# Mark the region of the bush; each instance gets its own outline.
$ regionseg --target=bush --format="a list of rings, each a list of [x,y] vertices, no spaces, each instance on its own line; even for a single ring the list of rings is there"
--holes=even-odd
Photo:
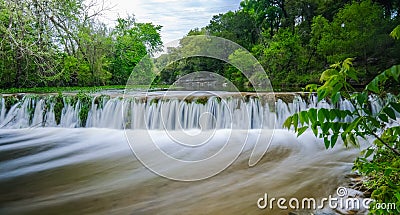
[[[306,111],[302,111],[291,116],[285,121],[284,126],[288,128],[293,127],[299,136],[309,127],[317,137],[323,138],[326,148],[333,147],[339,138],[342,140],[345,146],[352,145],[359,146],[359,137],[366,140],[373,139],[372,145],[362,152],[362,156],[356,159],[353,169],[356,170],[367,178],[365,186],[373,191],[371,196],[375,201],[370,208],[370,213],[375,214],[400,214],[400,208],[390,209],[392,210],[375,208],[377,203],[395,203],[400,206],[400,189],[399,185],[400,171],[400,126],[395,113],[400,114],[400,98],[398,94],[389,98],[386,97],[387,93],[384,87],[385,83],[389,81],[399,81],[400,71],[400,65],[394,66],[375,77],[366,87],[362,92],[356,92],[349,83],[349,80],[357,81],[356,71],[352,68],[352,60],[350,57],[341,63],[335,64],[321,74],[322,86],[312,85],[306,87],[311,91],[317,91],[318,101],[325,99],[329,100],[334,105],[338,102],[340,98],[344,98],[351,102],[355,111],[332,109],[310,109]],[[369,104],[368,98],[372,93],[383,98],[383,104],[380,110],[373,112]],[[346,118],[353,120],[345,121]]]

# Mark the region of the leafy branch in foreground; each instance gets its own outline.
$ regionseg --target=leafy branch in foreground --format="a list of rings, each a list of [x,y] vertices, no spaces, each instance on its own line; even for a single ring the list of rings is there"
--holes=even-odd
[[[290,129],[293,126],[296,133],[300,135],[310,127],[315,136],[323,139],[326,148],[332,147],[341,139],[346,147],[349,145],[359,146],[359,139],[369,140],[373,140],[371,146],[362,151],[362,157],[357,158],[353,169],[357,170],[368,178],[366,184],[367,188],[373,190],[371,197],[377,201],[372,205],[370,212],[376,214],[383,214],[400,213],[400,208],[389,210],[384,210],[373,208],[376,203],[396,203],[400,206],[400,189],[398,185],[400,177],[400,125],[398,119],[400,111],[400,99],[399,95],[388,94],[385,90],[385,84],[392,82],[398,83],[400,74],[400,65],[396,65],[386,70],[377,76],[360,92],[356,92],[349,83],[350,79],[358,82],[356,72],[352,66],[352,59],[348,58],[342,62],[333,65],[322,73],[321,78],[322,86],[313,85],[309,85],[305,88],[313,92],[317,92],[318,101],[325,100],[329,101],[337,108],[331,109],[322,108],[318,109],[312,108],[308,110],[297,113],[287,118],[283,126]],[[339,109],[338,104],[341,99],[347,100],[351,105],[347,110]],[[374,99],[382,100],[382,104],[377,109],[373,110],[370,101]]]

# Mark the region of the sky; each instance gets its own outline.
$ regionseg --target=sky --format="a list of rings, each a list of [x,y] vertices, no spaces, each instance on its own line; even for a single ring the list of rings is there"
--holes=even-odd
[[[110,4],[113,8],[105,13],[105,16],[111,21],[116,19],[119,17],[125,17],[129,14],[134,14],[135,16],[136,22],[152,22],[153,24],[163,26],[161,32],[162,41],[166,44],[170,42],[181,38],[187,34],[191,29],[203,27],[207,25],[213,16],[220,13],[224,13],[230,10],[234,11],[239,9],[240,2],[241,0],[162,0],[112,0]]]

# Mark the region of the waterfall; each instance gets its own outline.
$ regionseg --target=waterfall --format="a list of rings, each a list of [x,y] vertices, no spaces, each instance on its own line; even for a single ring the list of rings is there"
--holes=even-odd
[[[54,95],[41,96],[33,95],[26,95],[19,99],[11,96],[5,97],[0,97],[0,128],[54,127],[65,127],[69,128],[82,127],[90,127],[124,129],[150,129],[154,130],[161,129],[175,130],[184,129],[219,129],[232,128],[237,129],[280,128],[287,117],[297,112],[311,108],[334,108],[331,104],[326,101],[317,102],[316,95],[311,95],[307,100],[296,94],[290,103],[279,99],[272,105],[256,97],[250,96],[247,100],[240,97],[231,97],[225,98],[209,97],[206,102],[199,102],[194,99],[190,101],[176,97],[161,99],[150,97],[144,99],[132,97],[126,98],[103,96],[92,96],[90,104],[86,104],[73,96],[63,96],[62,99],[56,100]],[[378,97],[370,96],[371,110],[376,114],[382,107],[382,102]],[[341,99],[335,107],[344,110],[355,110],[349,101]],[[13,98],[14,104],[7,108],[7,99]],[[56,107],[63,108],[56,111]],[[86,105],[88,109],[82,108]]]

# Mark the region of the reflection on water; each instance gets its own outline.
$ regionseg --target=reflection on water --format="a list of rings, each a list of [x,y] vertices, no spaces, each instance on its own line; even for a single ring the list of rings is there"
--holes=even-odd
[[[255,202],[267,192],[270,197],[302,198],[307,197],[324,198],[334,191],[351,167],[352,161],[358,154],[358,150],[338,147],[328,150],[307,132],[297,139],[293,133],[282,130],[276,130],[270,149],[262,160],[254,167],[248,168],[248,159],[252,148],[250,143],[238,159],[226,170],[211,178],[195,182],[182,182],[169,180],[159,176],[146,169],[134,156],[124,136],[124,131],[119,130],[92,128],[40,128],[36,129],[0,130],[0,214],[207,214],[288,214],[289,211],[258,209]],[[194,151],[179,155],[187,158],[199,156],[198,152]],[[147,139],[143,138],[138,130],[136,139],[146,144]],[[247,131],[237,130],[233,134],[239,136]],[[224,134],[224,130],[216,130],[216,137]],[[163,135],[161,131],[150,131],[155,135]],[[170,166],[171,170],[179,171],[178,167]]]

